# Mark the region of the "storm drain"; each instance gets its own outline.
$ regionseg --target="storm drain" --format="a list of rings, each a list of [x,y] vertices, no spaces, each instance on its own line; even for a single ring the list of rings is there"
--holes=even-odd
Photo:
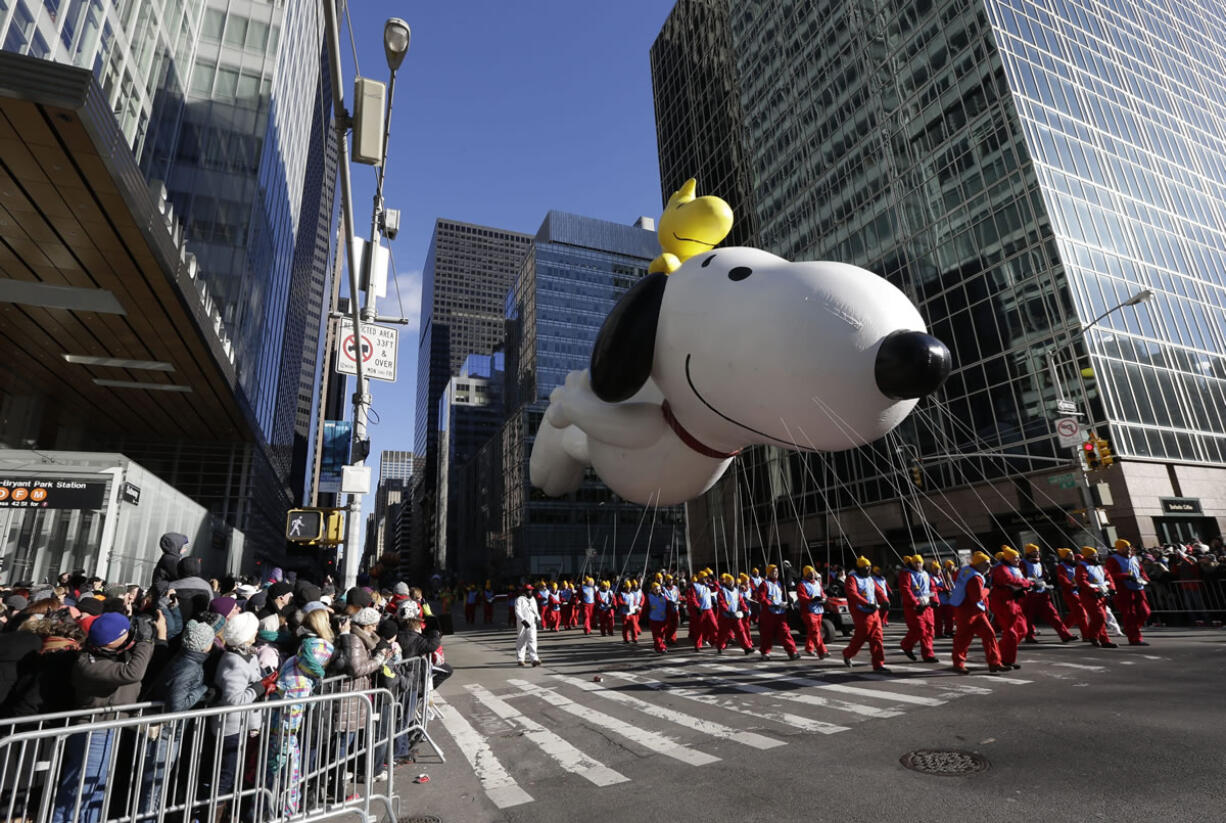
[[[441,818],[431,815],[414,815],[398,818],[398,823],[441,823]]]
[[[907,753],[900,758],[900,762],[904,767],[921,773],[939,776],[964,776],[985,771],[990,768],[990,762],[983,756],[969,752],[954,750],[918,750]]]

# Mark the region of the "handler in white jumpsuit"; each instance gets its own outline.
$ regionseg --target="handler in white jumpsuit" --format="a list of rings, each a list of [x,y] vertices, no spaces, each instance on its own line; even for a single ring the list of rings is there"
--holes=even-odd
[[[537,651],[537,628],[540,618],[538,607],[533,593],[533,588],[530,584],[525,586],[516,600],[514,606],[515,617],[519,623],[517,641],[517,657],[519,666],[525,666],[526,658],[530,659],[532,666],[540,666],[540,661]]]

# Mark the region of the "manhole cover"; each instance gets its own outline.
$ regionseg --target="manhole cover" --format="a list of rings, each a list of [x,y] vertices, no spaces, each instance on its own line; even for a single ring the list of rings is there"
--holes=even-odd
[[[414,815],[412,816],[402,817],[398,818],[398,823],[441,823],[441,818],[430,815]]]
[[[990,767],[990,762],[984,757],[975,753],[953,750],[918,750],[907,753],[900,758],[901,764],[907,768],[926,774],[941,776],[962,776],[985,771]]]

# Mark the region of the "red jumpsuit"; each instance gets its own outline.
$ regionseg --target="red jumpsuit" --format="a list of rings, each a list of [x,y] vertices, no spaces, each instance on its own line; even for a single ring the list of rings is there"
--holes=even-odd
[[[680,603],[680,593],[677,585],[669,584],[662,590],[668,601],[668,605],[665,626],[666,642],[670,645],[675,645],[677,641],[677,630],[679,625]]]
[[[931,576],[923,570],[903,569],[898,578],[898,587],[901,592],[905,622],[908,630],[900,645],[905,652],[912,652],[917,642],[920,646],[922,659],[929,661],[935,658],[933,645],[935,632],[935,618],[933,605],[935,601]]]
[[[1146,624],[1151,612],[1145,592],[1145,586],[1148,582],[1148,578],[1136,557],[1128,557],[1113,551],[1108,557],[1104,565],[1106,571],[1110,576],[1116,592],[1114,602],[1120,614],[1120,622],[1130,644],[1139,644],[1143,642],[1141,629]]]
[[[602,636],[612,636],[615,632],[614,614],[616,605],[616,596],[614,592],[606,590],[599,590],[596,594],[596,609],[599,626]]]
[[[585,582],[580,588],[577,594],[578,600],[578,607],[582,614],[582,623],[585,635],[590,635],[592,630],[592,618],[595,605],[595,597],[596,587]]]
[[[646,597],[648,618],[652,637],[653,645],[655,651],[662,654],[667,652],[666,637],[666,631],[665,627],[667,618],[668,604],[667,598],[661,593],[648,593]]]
[[[783,646],[789,657],[795,657],[797,651],[787,619],[788,600],[781,582],[777,580],[764,579],[759,587],[757,595],[760,606],[760,650],[763,655],[769,654],[776,638]]]
[[[490,589],[486,589],[483,593],[482,599],[484,624],[487,625],[492,624],[494,611],[494,602],[496,598],[496,594]]]
[[[1016,660],[1018,646],[1025,634],[1025,623],[1020,602],[1017,598],[1017,592],[1029,589],[1030,584],[1017,568],[1006,562],[1002,562],[991,569],[991,587],[989,602],[992,613],[1001,632],[999,647],[1003,665],[1012,665]]]
[[[886,602],[885,592],[870,576],[862,577],[857,574],[848,575],[845,587],[848,604],[854,623],[854,634],[843,652],[844,660],[848,661],[855,656],[866,641],[869,645],[873,669],[883,668],[885,660],[882,625],[878,613],[878,604]]]
[[[1087,616],[1086,612],[1079,597],[1076,581],[1077,571],[1077,565],[1061,561],[1057,566],[1057,578],[1066,612],[1065,626],[1075,625],[1079,630],[1083,640],[1089,639]]]
[[[714,646],[717,628],[714,609],[715,603],[715,597],[709,586],[702,582],[693,582],[689,588],[687,599],[693,615],[691,622],[691,633],[696,651],[701,649],[704,643]]]
[[[1107,593],[1110,588],[1110,581],[1100,565],[1092,565],[1083,562],[1079,564],[1075,580],[1080,600],[1087,616],[1088,639],[1100,644],[1111,643],[1106,628]]]
[[[478,593],[474,590],[466,592],[465,599],[464,612],[467,625],[475,625],[475,616]]]
[[[758,606],[753,599],[755,593],[751,593],[747,588],[748,584],[738,584],[738,589],[741,599],[743,616],[742,620],[745,636],[749,638],[752,647],[752,627],[757,621],[756,613]]]
[[[961,599],[958,605],[954,606],[957,629],[953,642],[952,661],[955,667],[964,668],[967,654],[972,638],[977,635],[983,644],[986,661],[991,668],[1001,666],[1000,653],[993,628],[988,618],[984,601],[984,577],[971,566],[965,566],[960,570],[951,601]]]
[[[1027,627],[1026,638],[1033,639],[1038,622],[1046,622],[1054,628],[1063,641],[1072,640],[1073,636],[1068,630],[1056,611],[1052,600],[1041,561],[1037,562],[1025,558],[1021,567],[1032,587],[1026,592],[1024,600],[1024,609]]]
[[[731,588],[722,585],[718,590],[718,630],[715,640],[715,647],[722,652],[730,638],[735,639],[744,651],[752,651],[752,643],[743,623],[744,611],[747,605],[743,600],[741,592],[735,586]],[[737,611],[743,612],[741,618],[736,615]]]
[[[640,632],[639,620],[642,602],[642,593],[638,591],[630,591],[619,594],[619,609],[622,619],[622,634],[624,643],[637,643]]]
[[[955,608],[949,603],[949,598],[952,591],[952,584],[948,582],[944,570],[930,574],[939,605],[936,607],[934,632],[936,637],[952,637],[954,633],[954,620]]]
[[[810,581],[802,579],[797,585],[798,604],[806,633],[805,645],[807,653],[816,651],[824,659],[828,652],[822,637],[822,624],[824,612],[823,600],[824,594],[820,583],[817,579]]]

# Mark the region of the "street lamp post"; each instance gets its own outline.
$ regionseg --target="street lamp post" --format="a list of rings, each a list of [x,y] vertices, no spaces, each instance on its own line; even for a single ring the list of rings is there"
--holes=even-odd
[[[1109,315],[1122,308],[1136,306],[1151,299],[1154,295],[1153,289],[1144,288],[1128,299],[1108,309],[1086,325],[1080,328],[1061,344],[1054,344],[1044,352],[1044,356],[1048,371],[1055,389],[1058,413],[1080,414],[1076,409],[1076,404],[1065,398],[1055,358],[1057,352],[1070,346]],[[1093,518],[1093,530],[1099,539],[1103,538],[1102,526],[1098,521],[1098,515],[1080,446],[1074,445],[1072,449],[1075,468],[1081,481],[1079,485],[1083,498],[1087,521]],[[1083,396],[1087,416],[1089,412],[1089,402],[1083,386]]]
[[[342,204],[342,214],[348,262],[350,300],[349,305],[355,340],[361,340],[362,324],[376,321],[375,300],[370,291],[370,267],[384,218],[382,191],[390,126],[391,101],[396,71],[402,63],[409,46],[410,32],[408,25],[398,18],[388,19],[384,33],[384,50],[391,76],[382,137],[382,152],[377,172],[370,242],[363,269],[364,283],[359,283],[359,268],[354,240],[355,235],[347,133],[353,123],[344,103],[338,20],[334,0],[323,0],[325,11],[325,31],[332,82],[335,127],[338,141],[338,165]],[[367,419],[371,402],[369,378],[364,369],[362,356],[355,358],[356,384],[353,396],[353,422],[352,439],[355,467],[363,467],[369,448],[367,437]],[[362,493],[348,494],[343,570],[338,568],[343,583],[354,581],[361,558],[360,542]]]

